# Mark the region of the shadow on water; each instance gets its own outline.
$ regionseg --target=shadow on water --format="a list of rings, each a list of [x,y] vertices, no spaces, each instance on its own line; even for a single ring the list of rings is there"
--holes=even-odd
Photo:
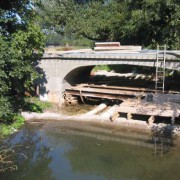
[[[23,154],[28,158],[25,159],[18,155],[13,159],[18,167],[18,171],[8,171],[0,174],[0,180],[12,180],[34,179],[32,180],[46,179],[50,180],[57,179],[94,179],[143,179],[179,179],[180,173],[178,170],[180,166],[180,158],[178,150],[178,144],[175,139],[160,136],[153,134],[153,138],[146,133],[145,132],[141,133],[129,130],[128,131],[121,128],[114,127],[97,124],[66,121],[56,122],[37,122],[37,124],[28,124],[20,131],[5,140],[1,145],[6,144],[9,146],[17,146],[16,151],[21,154]],[[159,152],[159,147],[162,147]]]

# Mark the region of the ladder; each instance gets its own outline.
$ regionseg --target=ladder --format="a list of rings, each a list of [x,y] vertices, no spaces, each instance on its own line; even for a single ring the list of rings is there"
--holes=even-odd
[[[162,91],[163,95],[164,94],[165,82],[165,78],[166,62],[166,45],[162,46],[157,45],[159,46],[157,46],[156,59],[156,72],[155,87],[156,92],[158,91]]]

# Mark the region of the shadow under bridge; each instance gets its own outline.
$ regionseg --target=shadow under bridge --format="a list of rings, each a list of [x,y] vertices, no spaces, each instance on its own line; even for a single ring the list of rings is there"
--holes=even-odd
[[[69,87],[71,86],[75,86],[73,85],[84,83],[89,81],[91,72],[92,70],[95,66],[95,65],[93,66],[84,66],[78,67],[74,69],[69,72],[68,73],[64,78],[63,81],[63,90],[64,90]]]

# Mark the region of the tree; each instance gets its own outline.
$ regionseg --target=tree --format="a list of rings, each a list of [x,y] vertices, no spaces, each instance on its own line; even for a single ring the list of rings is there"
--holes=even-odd
[[[30,91],[32,87],[33,81],[39,76],[35,70],[35,64],[37,64],[37,60],[42,54],[44,43],[44,36],[40,28],[36,23],[37,18],[35,10],[33,5],[30,0],[1,0],[0,5],[0,45],[0,84],[0,107],[7,107],[0,110],[0,122],[12,119],[15,112],[19,110],[17,100],[24,97],[23,96],[26,90]],[[17,102],[14,105],[13,102]]]
[[[87,38],[90,39],[97,41],[115,41],[122,39],[124,36],[123,28],[122,28],[125,22],[126,15],[126,4],[124,3],[117,3],[116,1],[112,1],[105,3],[102,1],[98,2],[96,1],[92,1],[87,4],[83,5],[79,5],[75,15],[73,19],[71,18],[68,23],[67,27],[67,31],[69,30],[74,33],[79,33],[77,34],[82,35]]]
[[[39,9],[40,14],[43,14],[43,22],[42,24],[44,29],[50,29],[55,32],[60,33],[65,36],[68,36],[74,34],[96,41],[119,41],[123,44],[135,44],[152,47],[156,46],[158,44],[167,44],[171,48],[179,48],[180,46],[180,7],[180,0],[142,0],[144,1],[136,0],[113,0],[109,1],[105,0],[100,1],[92,0],[79,2],[74,0],[57,0],[49,1],[47,0],[42,3],[43,8]]]
[[[129,18],[128,16],[129,21],[126,23],[126,27],[125,28],[127,32],[127,35],[132,38],[132,41],[145,46],[155,46],[158,44],[166,44],[171,48],[180,48],[180,14],[179,10],[180,6],[180,1],[178,0],[151,0],[135,1],[131,0],[130,2],[129,0]]]
[[[65,36],[70,36],[75,35],[82,36],[88,39],[96,41],[108,41],[122,38],[125,34],[121,28],[123,26],[126,15],[126,2],[119,3],[114,0],[110,1],[86,1],[79,3],[81,1],[67,0],[54,0],[52,1],[44,1],[39,11],[40,14],[43,18],[43,22],[41,22],[43,28],[47,30],[54,31],[61,34]]]

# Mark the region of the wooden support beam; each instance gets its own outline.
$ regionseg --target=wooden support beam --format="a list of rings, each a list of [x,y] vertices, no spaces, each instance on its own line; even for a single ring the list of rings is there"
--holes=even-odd
[[[110,120],[112,121],[116,120],[119,116],[119,114],[116,110],[116,112],[113,112],[115,113],[111,115]]]
[[[154,123],[155,117],[154,116],[150,116],[150,118],[148,120],[148,125],[150,125],[150,126]]]
[[[85,115],[93,115],[97,114],[101,112],[107,108],[107,103],[103,102],[105,103],[102,103],[94,109],[86,113]]]
[[[85,104],[84,101],[84,100],[81,90],[79,90],[79,92],[80,98],[83,104]]]
[[[131,120],[132,116],[131,113],[128,113],[127,116],[127,120]]]
[[[118,113],[117,108],[118,110],[118,105],[113,105],[115,106],[110,107],[108,110],[101,114],[101,117],[107,118],[111,120],[111,121],[115,120],[118,116],[117,115]]]

